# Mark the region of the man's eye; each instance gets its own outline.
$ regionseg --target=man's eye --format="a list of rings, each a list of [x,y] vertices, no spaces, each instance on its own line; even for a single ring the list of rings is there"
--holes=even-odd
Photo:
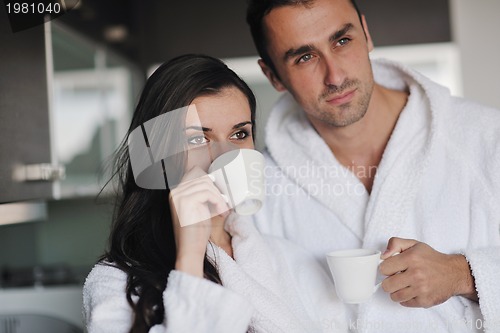
[[[311,60],[313,56],[310,54],[306,54],[299,58],[297,62],[299,63],[306,62],[310,61]]]
[[[205,144],[209,141],[203,136],[196,136],[188,138],[188,144],[195,145],[200,145]]]
[[[242,140],[248,137],[249,136],[248,132],[244,131],[240,131],[235,133],[229,138],[233,139]]]
[[[338,45],[342,46],[347,44],[352,40],[348,38],[343,38],[338,41]]]

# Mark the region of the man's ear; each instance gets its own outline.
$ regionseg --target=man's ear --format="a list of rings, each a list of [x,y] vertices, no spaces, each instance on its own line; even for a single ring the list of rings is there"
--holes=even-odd
[[[361,16],[364,32],[367,40],[368,50],[370,52],[374,49],[374,45],[369,32],[365,16],[363,14],[362,17]]]
[[[286,87],[282,84],[280,79],[276,76],[273,70],[261,59],[259,59],[258,62],[259,66],[260,66],[262,71],[276,90],[280,92],[287,91]]]

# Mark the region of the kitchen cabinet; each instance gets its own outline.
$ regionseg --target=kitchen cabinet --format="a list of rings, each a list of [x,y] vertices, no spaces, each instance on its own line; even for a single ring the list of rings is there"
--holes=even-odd
[[[66,176],[60,183],[60,198],[72,198],[82,196],[95,196],[110,177],[110,158],[126,134],[137,97],[144,81],[143,73],[134,65],[107,48],[88,39],[56,21],[51,24],[51,41],[53,65],[53,82],[51,86],[54,141],[53,149],[59,163],[65,166]]]
[[[144,81],[143,73],[132,64],[103,46],[81,36],[55,21],[17,33],[12,33],[4,12],[0,11],[0,130],[0,204],[30,200],[40,200],[95,196],[100,190],[103,183],[99,183],[99,179],[106,181],[110,174],[105,172],[107,162],[123,138],[128,128],[135,100]]]
[[[36,199],[48,199],[54,197],[54,185],[52,181],[57,179],[61,174],[58,168],[52,169],[54,162],[52,158],[49,107],[48,87],[46,61],[45,33],[44,26],[39,26],[13,34],[9,26],[5,11],[0,10],[0,161],[0,203]]]

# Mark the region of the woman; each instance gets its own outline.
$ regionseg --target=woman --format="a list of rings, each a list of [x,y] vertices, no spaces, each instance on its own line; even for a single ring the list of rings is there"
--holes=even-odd
[[[253,139],[256,103],[250,88],[221,61],[207,56],[185,55],[161,65],[147,81],[134,114],[127,139],[135,128],[156,117],[189,106],[181,118],[181,126],[171,126],[164,146],[180,145],[184,147],[183,158],[177,158],[177,168],[182,171],[180,183],[171,191],[143,189],[135,182],[126,141],[121,147],[117,161],[117,173],[120,179],[121,192],[111,231],[109,249],[87,278],[84,288],[84,313],[88,332],[310,332],[340,330],[344,318],[328,277],[311,256],[284,240],[262,237],[251,222],[232,213],[228,214],[225,200],[206,172],[211,161],[225,151],[236,148],[254,148]],[[183,219],[205,216],[209,208],[222,214],[193,225],[181,227]],[[208,153],[208,160],[199,159],[200,150]],[[167,176],[167,183],[177,183],[176,176]]]

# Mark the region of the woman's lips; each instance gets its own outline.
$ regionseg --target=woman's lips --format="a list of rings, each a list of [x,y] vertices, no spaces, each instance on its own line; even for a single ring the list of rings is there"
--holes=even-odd
[[[330,104],[337,105],[341,105],[350,102],[353,98],[356,91],[356,89],[354,89],[354,90],[347,92],[339,96],[331,98],[326,99],[326,102]]]

